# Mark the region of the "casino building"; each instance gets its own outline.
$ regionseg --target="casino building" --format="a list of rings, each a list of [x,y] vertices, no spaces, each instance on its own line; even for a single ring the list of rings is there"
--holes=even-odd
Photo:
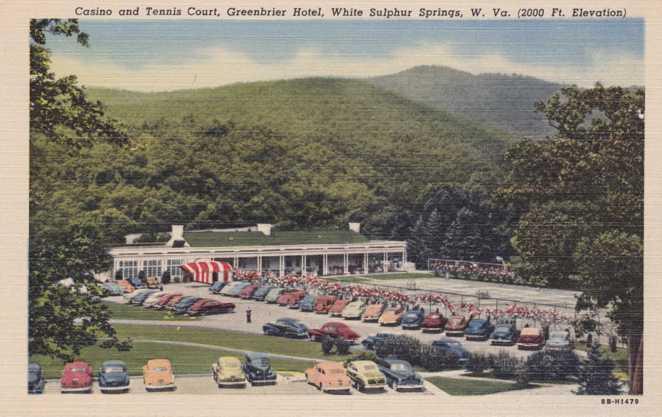
[[[175,282],[183,280],[183,271],[180,266],[191,262],[216,260],[228,263],[234,268],[247,271],[268,272],[281,276],[287,274],[313,273],[321,276],[331,275],[364,274],[412,270],[413,265],[406,262],[406,241],[371,240],[360,234],[360,223],[349,223],[349,228],[344,230],[278,231],[269,224],[259,224],[243,228],[196,230],[185,231],[183,225],[173,225],[170,234],[170,241],[163,243],[133,243],[141,235],[129,235],[125,245],[113,247],[108,251],[114,260],[111,276],[118,277],[120,270],[122,278],[136,277],[142,270],[146,276],[161,276],[167,270]]]

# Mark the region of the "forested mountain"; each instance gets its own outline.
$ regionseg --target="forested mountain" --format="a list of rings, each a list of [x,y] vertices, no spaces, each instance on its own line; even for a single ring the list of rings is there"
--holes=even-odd
[[[342,227],[349,220],[362,222],[375,238],[390,231],[389,222],[402,211],[416,212],[428,192],[442,185],[469,185],[475,188],[491,188],[500,176],[500,166],[510,136],[410,101],[358,80],[314,78],[240,84],[217,88],[158,93],[144,93],[90,88],[89,95],[105,104],[107,114],[126,127],[131,143],[123,149],[103,142],[81,150],[77,158],[68,157],[64,148],[36,137],[33,143],[33,158],[41,164],[34,175],[46,175],[56,191],[54,204],[75,212],[83,212],[114,228],[115,236],[130,231],[162,230],[175,221],[197,226],[266,222],[302,228],[335,225]]]
[[[544,101],[552,94],[560,89],[561,85],[526,76],[498,74],[482,74],[476,75],[442,66],[418,66],[398,73],[369,79],[373,85],[398,94],[415,102],[427,105],[438,110],[442,110],[472,121],[477,121],[489,126],[501,129],[514,135],[532,138],[540,138],[555,133],[542,115],[534,112],[534,102]]]

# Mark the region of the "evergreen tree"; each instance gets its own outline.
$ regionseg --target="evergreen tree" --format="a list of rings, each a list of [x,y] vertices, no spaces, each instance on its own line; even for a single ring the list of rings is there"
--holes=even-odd
[[[423,236],[424,226],[422,215],[421,217],[420,215],[417,221],[411,230],[409,239],[407,241],[407,249],[408,259],[416,264],[417,268],[427,268],[427,261],[425,258],[426,249]]]
[[[423,232],[423,237],[425,248],[425,258],[436,258],[440,257],[444,238],[445,226],[439,211],[435,208],[428,217],[425,222]]]
[[[615,395],[621,393],[621,382],[613,375],[614,363],[608,358],[604,358],[599,343],[594,343],[588,353],[588,360],[581,365],[578,377],[579,383],[579,387],[575,393],[579,395]]]

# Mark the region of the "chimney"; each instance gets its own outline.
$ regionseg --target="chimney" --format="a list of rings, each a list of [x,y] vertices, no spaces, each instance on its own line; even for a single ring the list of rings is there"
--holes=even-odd
[[[271,236],[271,234],[272,224],[257,224],[257,231],[262,233],[267,236]]]
[[[189,246],[187,242],[185,241],[184,236],[184,225],[171,225],[171,235],[169,240],[166,245],[172,247],[178,247]]]
[[[358,234],[360,234],[360,223],[350,222],[349,225],[349,230]]]

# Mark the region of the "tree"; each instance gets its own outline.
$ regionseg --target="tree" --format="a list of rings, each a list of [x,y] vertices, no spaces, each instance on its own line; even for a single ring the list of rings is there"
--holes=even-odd
[[[93,277],[93,273],[108,270],[110,259],[106,251],[110,236],[98,217],[82,213],[73,205],[62,205],[55,203],[61,196],[52,183],[52,173],[47,169],[54,164],[44,156],[49,148],[60,147],[74,157],[81,149],[99,141],[105,141],[119,145],[127,142],[127,136],[104,116],[101,104],[88,101],[85,92],[77,83],[75,75],[57,79],[50,69],[50,55],[45,46],[47,34],[69,36],[75,36],[81,45],[88,46],[88,35],[80,31],[77,20],[41,19],[30,21],[30,142],[31,146],[29,276],[29,353],[46,355],[67,360],[79,354],[82,347],[96,344],[101,336],[101,346],[127,349],[131,344],[127,341],[120,341],[109,322],[109,311],[97,300],[100,293]],[[61,286],[57,281],[73,277],[75,284],[70,287]]]
[[[594,343],[591,347],[586,361],[582,363],[579,369],[578,377],[579,387],[575,393],[579,395],[616,395],[621,393],[621,382],[613,375],[614,363],[608,358],[604,358],[599,343]]]
[[[499,191],[501,201],[511,204],[522,215],[512,239],[522,259],[520,273],[533,282],[547,282],[550,286],[570,282],[584,291],[575,308],[579,310],[609,309],[609,316],[618,326],[619,333],[628,339],[630,366],[630,394],[643,393],[642,359],[643,333],[643,219],[644,89],[638,88],[604,87],[598,83],[593,89],[565,88],[545,102],[535,106],[558,132],[556,136],[540,141],[522,141],[508,151],[506,159],[509,165],[509,176]]]

